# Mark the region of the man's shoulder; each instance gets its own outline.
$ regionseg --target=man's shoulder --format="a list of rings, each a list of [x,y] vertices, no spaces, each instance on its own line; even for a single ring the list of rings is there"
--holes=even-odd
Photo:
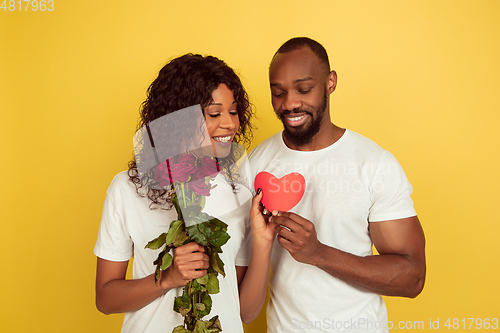
[[[382,147],[372,140],[355,132],[350,131],[349,149],[350,149],[349,155],[354,157],[358,163],[363,163],[367,165],[375,165],[375,168],[365,168],[368,170],[372,170],[374,171],[382,168],[381,170],[402,170],[402,167],[396,157],[388,150]]]
[[[346,130],[348,135],[348,141],[352,146],[369,150],[379,151],[384,150],[383,148],[374,141],[358,133],[351,130]]]

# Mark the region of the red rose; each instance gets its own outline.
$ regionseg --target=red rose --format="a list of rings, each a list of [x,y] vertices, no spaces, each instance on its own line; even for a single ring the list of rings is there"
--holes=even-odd
[[[208,196],[210,196],[210,184],[207,184],[204,177],[200,179],[197,179],[189,183],[190,189],[194,192],[199,195]]]
[[[160,187],[164,187],[170,185],[172,181],[170,175],[169,177],[168,167],[166,161],[165,161],[161,163],[160,163],[155,171],[155,180],[160,183],[159,184]]]
[[[207,176],[213,177],[219,171],[219,167],[217,161],[213,159],[209,158],[200,158],[198,162],[197,168],[195,174],[195,179],[204,178]]]
[[[189,178],[193,172],[195,168],[195,165],[190,163],[177,163],[170,166],[170,172],[172,179],[173,182],[179,181],[182,182],[186,182]]]
[[[195,165],[196,161],[196,157],[192,154],[186,154],[179,157],[178,156],[177,163],[188,163],[194,165]]]
[[[177,163],[172,163],[172,160],[167,159],[167,160],[159,164],[155,172],[155,180],[159,182],[161,187],[168,186],[168,185],[177,181],[182,182],[186,182],[194,172],[195,168],[196,158],[194,155],[190,154],[180,156],[177,160]]]
[[[205,181],[206,177],[214,177],[220,170],[217,161],[213,159],[204,157],[198,159],[192,154],[187,154],[179,157],[176,163],[172,163],[171,160],[167,160],[159,164],[155,172],[155,180],[160,183],[160,187],[164,187],[176,182],[176,181],[183,182],[191,181],[190,182],[189,188],[197,194],[208,196],[210,195],[210,185]]]

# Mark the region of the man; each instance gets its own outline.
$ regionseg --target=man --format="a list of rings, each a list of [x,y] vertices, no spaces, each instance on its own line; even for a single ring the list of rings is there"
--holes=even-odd
[[[380,295],[415,297],[423,290],[425,275],[424,234],[410,198],[412,188],[397,160],[388,152],[370,140],[347,129],[340,128],[330,121],[329,96],[336,88],[337,78],[335,71],[331,71],[326,51],[319,43],[308,38],[293,38],[282,45],[272,59],[269,74],[273,108],[283,124],[284,130],[266,140],[253,150],[249,157],[253,176],[264,170],[279,178],[296,171],[305,177],[305,192],[300,202],[289,212],[274,212],[269,222],[278,225],[271,261],[270,300],[267,311],[268,332],[386,332],[387,328],[387,310]],[[380,254],[372,256],[372,243]]]

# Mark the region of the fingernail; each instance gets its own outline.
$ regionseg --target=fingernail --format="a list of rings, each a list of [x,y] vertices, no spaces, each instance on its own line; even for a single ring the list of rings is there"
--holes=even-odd
[[[278,216],[278,213],[280,213],[276,210],[275,209],[272,213],[272,215],[277,216]]]
[[[261,192],[261,188],[258,188],[257,193],[258,196]]]

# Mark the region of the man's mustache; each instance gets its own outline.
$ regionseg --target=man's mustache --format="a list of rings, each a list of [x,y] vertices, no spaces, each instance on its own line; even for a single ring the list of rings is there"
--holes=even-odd
[[[291,114],[298,113],[303,113],[307,114],[312,115],[312,113],[306,110],[301,109],[299,108],[295,108],[297,109],[289,110],[283,110],[281,114],[280,113],[280,118]]]

